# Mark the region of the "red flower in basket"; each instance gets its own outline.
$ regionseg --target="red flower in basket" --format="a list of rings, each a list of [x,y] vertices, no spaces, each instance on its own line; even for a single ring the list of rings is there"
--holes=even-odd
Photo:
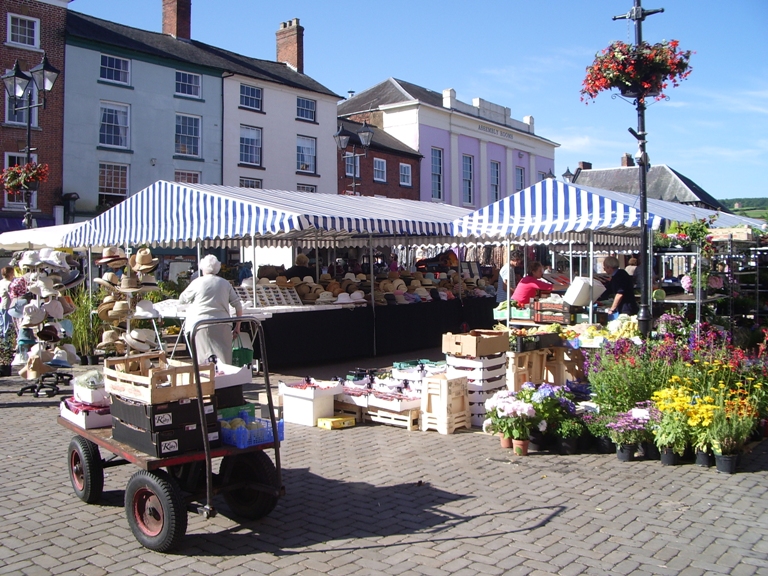
[[[45,182],[48,178],[49,168],[48,164],[39,164],[35,162],[31,162],[23,166],[15,165],[7,168],[0,172],[0,180],[6,190],[13,192],[28,188],[30,184],[38,182]]]
[[[600,92],[616,88],[625,96],[642,100],[651,95],[657,100],[665,98],[663,91],[667,88],[670,81],[675,88],[679,85],[679,81],[686,79],[692,71],[689,62],[692,52],[679,50],[677,40],[650,45],[646,41],[637,46],[619,41],[615,41],[595,57],[593,64],[586,68],[587,73],[581,92],[581,100],[595,99]]]

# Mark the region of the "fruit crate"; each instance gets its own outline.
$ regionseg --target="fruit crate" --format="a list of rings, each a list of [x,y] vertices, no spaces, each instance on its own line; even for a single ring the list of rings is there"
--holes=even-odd
[[[558,302],[540,301],[538,300],[534,302],[534,311],[538,312],[543,311],[550,311],[563,314],[570,314],[581,313],[585,310],[583,306],[570,305],[564,302]]]
[[[241,427],[234,429],[221,427],[221,438],[223,443],[228,445],[235,446],[241,449],[262,444],[274,443],[274,436],[270,420],[253,417],[245,419],[247,425],[258,425],[250,429],[246,427]],[[284,441],[284,421],[280,419],[277,423],[278,431],[278,441]],[[232,419],[222,421],[231,422]]]
[[[535,312],[534,321],[538,324],[557,323],[565,325],[571,325],[576,323],[576,313],[571,314],[561,313],[553,313],[549,311],[544,312]]]

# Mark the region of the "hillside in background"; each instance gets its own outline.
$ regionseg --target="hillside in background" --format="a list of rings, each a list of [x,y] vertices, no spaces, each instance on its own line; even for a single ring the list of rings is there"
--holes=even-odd
[[[754,218],[759,218],[768,221],[768,198],[734,198],[730,199],[718,199],[724,206],[736,214]]]

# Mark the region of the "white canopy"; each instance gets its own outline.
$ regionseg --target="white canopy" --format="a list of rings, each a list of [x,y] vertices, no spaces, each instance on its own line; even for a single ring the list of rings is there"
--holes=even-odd
[[[90,222],[79,222],[81,223],[67,224],[38,228],[16,230],[0,234],[0,249],[11,251],[24,250],[37,250],[43,248],[57,248],[68,247],[77,249],[84,248],[85,244],[65,244],[64,237],[83,228],[90,228]]]

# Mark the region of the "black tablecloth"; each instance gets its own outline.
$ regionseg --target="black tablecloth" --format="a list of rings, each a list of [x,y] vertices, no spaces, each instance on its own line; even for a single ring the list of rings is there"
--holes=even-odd
[[[299,366],[373,357],[383,355],[414,352],[418,350],[440,346],[443,332],[456,333],[475,328],[491,328],[494,323],[492,311],[496,304],[493,298],[473,298],[469,299],[393,306],[369,307],[364,308],[278,313],[263,321],[269,368]],[[374,324],[375,328],[375,355],[374,350]]]

